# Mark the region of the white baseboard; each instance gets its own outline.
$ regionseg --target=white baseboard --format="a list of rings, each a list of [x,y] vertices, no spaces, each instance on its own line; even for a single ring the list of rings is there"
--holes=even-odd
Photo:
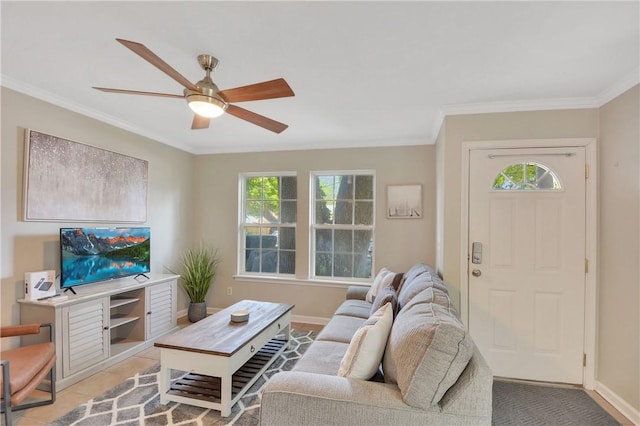
[[[627,402],[606,386],[600,382],[596,382],[595,392],[597,392],[614,407],[623,415],[630,420],[634,425],[639,426],[640,424],[640,411],[632,406]]]
[[[302,323],[307,324],[321,325],[325,325],[329,322],[329,318],[309,316],[297,315],[292,315],[292,322]]]

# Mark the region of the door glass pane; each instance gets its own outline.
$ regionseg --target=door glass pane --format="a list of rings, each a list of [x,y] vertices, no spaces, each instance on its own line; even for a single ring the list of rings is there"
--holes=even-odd
[[[560,190],[561,186],[556,174],[547,167],[541,164],[532,162],[525,162],[527,163],[512,164],[503,169],[495,179],[492,188],[495,190],[516,190],[520,191],[535,190]]]

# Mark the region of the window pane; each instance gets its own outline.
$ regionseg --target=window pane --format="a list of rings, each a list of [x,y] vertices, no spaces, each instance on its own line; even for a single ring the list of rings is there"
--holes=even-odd
[[[294,176],[286,176],[281,178],[281,185],[280,198],[290,200],[297,200],[297,178]]]
[[[359,176],[355,176],[356,185],[355,188],[355,200],[361,200],[365,199],[368,200],[373,200],[373,176],[367,175],[361,175]]]
[[[357,254],[354,257],[354,278],[367,278],[371,277],[371,257]]]
[[[261,264],[261,272],[272,273],[277,272],[277,264],[278,260],[277,251],[273,250],[265,250],[262,255]]]
[[[315,196],[316,200],[335,200],[334,181],[334,176],[317,176],[315,180],[316,192]]]
[[[350,201],[336,201],[335,216],[335,224],[346,224],[350,225],[353,224],[353,203]]]
[[[346,252],[351,253],[353,248],[353,231],[349,230],[335,230],[335,241],[334,252]]]
[[[316,264],[315,265],[315,272],[316,276],[332,276],[332,255],[329,253],[317,253],[315,259]]]
[[[358,225],[373,225],[373,201],[355,201],[355,218],[354,223]]]
[[[335,185],[337,195],[336,199],[341,200],[353,200],[354,177],[350,175],[347,176],[336,176],[336,187]]]
[[[283,250],[287,249],[290,250],[295,250],[295,228],[291,227],[281,227],[279,230],[279,236],[280,242],[279,247]]]
[[[316,203],[315,215],[316,217],[315,224],[331,224],[333,219],[332,210],[333,212],[334,207],[332,202],[318,201]]]
[[[279,201],[264,201],[263,218],[263,223],[280,223]]]
[[[277,245],[277,228],[272,229],[266,227],[262,229],[261,247],[264,249],[267,248],[275,248]]]
[[[333,247],[333,231],[329,229],[321,229],[317,230],[316,229],[315,240],[316,251],[328,252],[332,251]]]
[[[286,274],[295,274],[295,252],[291,251],[280,251],[279,273]]]
[[[352,269],[353,255],[351,254],[334,254],[334,276],[339,277],[353,277],[353,267]]]
[[[281,223],[295,223],[297,214],[297,205],[296,201],[281,201]]]
[[[246,192],[245,196],[247,200],[262,200],[262,177],[253,177],[251,178],[247,178],[245,182],[245,186]]]
[[[265,200],[276,200],[280,198],[279,191],[279,178],[276,176],[269,177],[263,177],[263,196]]]
[[[368,254],[372,246],[372,231],[368,230],[355,230],[354,233],[354,252],[358,254]]]
[[[244,219],[246,223],[260,223],[261,218],[262,214],[262,201],[248,201],[246,204],[246,210]]]

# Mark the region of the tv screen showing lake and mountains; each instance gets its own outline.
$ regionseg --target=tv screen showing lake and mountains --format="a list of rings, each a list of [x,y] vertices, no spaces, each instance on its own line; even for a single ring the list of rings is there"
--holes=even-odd
[[[69,287],[145,273],[150,271],[150,227],[133,227],[131,228],[61,228],[60,232],[61,262],[61,288]]]

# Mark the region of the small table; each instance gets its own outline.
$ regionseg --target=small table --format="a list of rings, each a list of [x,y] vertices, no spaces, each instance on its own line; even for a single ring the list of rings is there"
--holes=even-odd
[[[271,364],[288,346],[290,335],[291,312],[293,305],[278,303],[243,300],[158,341],[154,345],[160,349],[160,359],[161,365],[159,383],[160,402],[164,404],[173,401],[221,411],[223,417],[229,416],[232,407]],[[230,322],[231,313],[245,308],[250,314],[248,321],[240,323]],[[171,384],[171,370],[187,371],[188,373]],[[285,336],[276,338],[279,334]]]

